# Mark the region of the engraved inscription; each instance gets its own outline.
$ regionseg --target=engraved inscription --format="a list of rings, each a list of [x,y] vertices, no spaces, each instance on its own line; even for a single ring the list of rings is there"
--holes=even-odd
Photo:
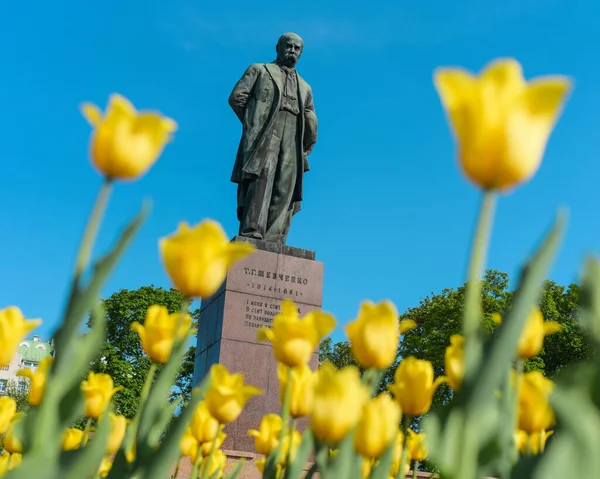
[[[246,284],[247,287],[255,290],[258,295],[262,292],[271,292],[286,295],[292,298],[298,298],[303,296],[302,288],[308,284],[308,279],[296,275],[280,274],[269,271],[254,268],[244,267],[244,274],[252,277]]]
[[[267,327],[271,328],[273,319],[280,311],[281,305],[277,300],[264,299],[258,300],[247,299],[246,302],[244,325],[247,327],[254,328]],[[302,315],[300,307],[298,307],[298,313]]]

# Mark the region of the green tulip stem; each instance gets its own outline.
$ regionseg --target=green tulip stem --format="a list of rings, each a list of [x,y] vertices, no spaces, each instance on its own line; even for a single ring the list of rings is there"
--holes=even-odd
[[[190,479],[198,479],[199,468],[200,464],[202,461],[202,449],[201,445],[199,445],[195,460],[194,461],[193,468],[191,472]]]
[[[415,460],[414,463],[413,468],[413,472],[412,477],[413,479],[417,479],[417,468],[418,470],[419,461]]]
[[[88,418],[85,425],[83,432],[82,442],[82,446],[84,446],[87,444],[88,440],[88,434],[91,427],[92,419],[90,418]]]
[[[287,378],[286,385],[284,393],[284,399],[282,409],[282,426],[279,438],[279,446],[276,453],[276,463],[279,463],[281,459],[281,453],[285,437],[287,427],[290,417],[290,406],[291,392],[292,372],[292,368],[288,366],[287,369]]]
[[[112,183],[110,179],[106,178],[100,189],[95,203],[84,232],[76,259],[75,272],[75,278],[74,285],[76,285],[89,264],[92,251],[108,201],[112,187]]]
[[[413,417],[407,414],[403,416],[402,425],[402,432],[404,436],[403,441],[403,445],[400,464],[396,477],[396,479],[404,479],[405,477],[404,471],[407,459],[407,446],[408,430],[410,426]]]
[[[128,454],[132,449],[133,445],[136,440],[137,433],[141,416],[143,412],[144,406],[149,394],[157,367],[156,363],[152,362],[149,369],[141,392],[138,409],[130,426],[130,432],[128,432],[125,448],[125,453]]]
[[[496,193],[491,190],[486,190],[483,195],[472,245],[468,271],[466,298],[465,301],[465,315],[463,329],[465,337],[470,337],[476,333],[480,326],[481,277],[486,261],[496,200]]]
[[[209,471],[212,469],[212,461],[216,447],[220,431],[219,427],[215,436],[212,441],[210,453],[209,454],[207,460],[206,470]],[[198,450],[201,451],[201,449]]]

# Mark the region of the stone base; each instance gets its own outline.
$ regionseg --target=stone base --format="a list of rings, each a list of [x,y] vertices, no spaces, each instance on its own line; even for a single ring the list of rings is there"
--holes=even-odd
[[[251,399],[238,419],[224,428],[227,435],[222,449],[238,453],[254,453],[254,440],[248,436],[248,429],[257,429],[263,416],[270,413],[281,414],[276,361],[270,343],[257,343],[256,336],[259,327],[271,327],[273,318],[280,310],[281,301],[288,297],[296,303],[300,315],[321,308],[322,298],[323,263],[315,261],[315,252],[241,237],[234,240],[253,242],[259,248],[254,254],[236,264],[229,272],[223,285],[213,296],[202,301],[199,324],[194,374],[194,381],[197,385],[208,372],[213,364],[221,363],[231,372],[244,373],[246,383],[251,384],[263,390],[264,394]],[[318,350],[316,350],[309,363],[314,371],[318,365]],[[299,421],[298,428],[301,432],[306,425],[306,421]]]

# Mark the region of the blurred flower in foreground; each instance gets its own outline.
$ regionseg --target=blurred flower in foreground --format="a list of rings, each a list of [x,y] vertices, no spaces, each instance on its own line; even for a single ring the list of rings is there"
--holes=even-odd
[[[570,80],[559,75],[536,78],[528,83],[524,79],[521,65],[515,59],[497,59],[486,66],[478,77],[460,68],[438,68],[434,75],[434,82],[448,116],[458,144],[460,162],[467,177],[483,189],[506,189],[528,180],[535,174],[540,165],[548,139],[559,115],[567,93],[570,88]]]
[[[219,430],[219,422],[215,418],[211,416],[205,401],[200,401],[195,408],[189,428],[191,433],[199,443],[212,442]]]
[[[186,296],[206,298],[212,295],[221,285],[225,279],[228,269],[235,263],[255,251],[255,246],[249,243],[229,241],[222,227],[218,222],[211,220],[205,220],[192,228],[185,222],[180,223],[177,233],[159,239],[159,247],[164,265],[171,280],[177,289]]]
[[[200,467],[201,473],[200,477],[204,478],[221,477],[225,468],[227,458],[223,451],[217,448],[213,453],[211,458],[208,457],[203,460]]]
[[[398,314],[396,307],[389,301],[383,301],[377,305],[370,301],[366,301],[361,304],[358,318],[347,325],[345,329],[351,344],[353,354],[363,368],[374,368],[381,369],[386,368],[392,364],[396,358],[396,354],[400,337]]]
[[[51,356],[45,358],[40,362],[36,372],[31,368],[22,369],[16,374],[19,376],[30,378],[30,385],[28,398],[31,405],[34,406],[38,406],[41,404],[45,388],[47,372],[48,369],[52,363],[53,359]]]
[[[307,364],[292,368],[290,368],[279,362],[277,371],[280,384],[280,400],[283,405],[288,376],[291,373],[291,387],[289,405],[290,415],[295,418],[306,416],[312,412],[314,401],[314,389],[317,379],[317,373],[312,371]]]
[[[10,306],[0,310],[0,367],[8,366],[14,355],[20,342],[26,337],[28,333],[36,327],[41,324],[41,320],[25,320],[24,316],[19,308],[14,306]]]
[[[235,421],[240,414],[247,401],[255,395],[262,394],[261,390],[251,385],[244,385],[244,376],[240,373],[230,374],[224,366],[220,364],[214,364],[210,370],[210,386],[205,396],[206,405],[211,415],[221,423],[224,424]]]
[[[14,399],[7,396],[0,396],[0,435],[4,434],[16,414],[17,405]]]
[[[426,443],[426,437],[424,433],[416,433],[411,429],[409,427],[408,431],[409,435],[406,441],[406,445],[408,452],[408,458],[414,460],[418,461],[422,461],[426,459],[428,455],[428,451]]]
[[[532,358],[538,355],[542,349],[545,336],[555,333],[561,330],[561,325],[554,321],[545,321],[541,312],[538,308],[534,308],[528,317],[523,331],[518,342],[518,353],[521,358],[526,359]]]
[[[111,427],[109,436],[107,444],[107,448],[106,455],[112,455],[116,454],[120,447],[122,443],[125,436],[128,421],[126,417],[122,415],[117,415],[111,412],[110,415]]]
[[[276,414],[268,414],[263,417],[258,430],[252,429],[248,431],[248,435],[254,438],[254,444],[256,452],[260,454],[267,455],[274,449],[278,447],[279,443],[279,438],[282,427],[282,418]]]
[[[459,391],[464,373],[464,336],[456,334],[450,337],[451,344],[446,348],[445,355],[445,372],[449,385],[456,391]]]
[[[131,180],[143,175],[155,162],[162,152],[166,144],[171,138],[171,134],[177,130],[177,124],[171,119],[163,116],[156,112],[137,112],[131,103],[121,95],[113,94],[110,98],[105,114],[95,105],[88,103],[82,105],[82,113],[94,129],[91,141],[91,154],[92,160],[97,169],[109,179],[120,179]]]
[[[313,353],[320,342],[335,326],[335,320],[332,315],[319,311],[311,311],[302,318],[299,317],[297,307],[291,299],[284,299],[281,304],[281,312],[273,318],[273,328],[262,327],[258,330],[257,337],[259,341],[269,340],[272,344],[275,356],[278,361],[288,366],[295,367],[308,363]]]
[[[348,366],[338,371],[330,362],[326,362],[318,369],[318,379],[315,389],[315,395],[313,412],[311,416],[311,429],[318,440],[330,446],[336,446],[343,438],[359,421],[363,406],[368,399],[369,391],[361,382],[358,369],[352,366]]]
[[[361,416],[356,429],[354,441],[355,448],[358,453],[367,458],[378,459],[387,449],[389,445],[397,435],[399,422],[401,414],[398,404],[387,394],[383,393],[370,400],[364,405]]]
[[[12,421],[8,426],[7,430],[4,437],[4,449],[10,453],[22,453],[22,444],[20,440],[14,433],[14,428],[17,423],[24,417],[24,413],[17,413]]]
[[[402,413],[417,416],[427,413],[431,405],[435,391],[440,384],[446,381],[445,377],[438,377],[434,382],[434,375],[432,363],[425,360],[420,360],[410,356],[400,361],[398,366],[394,375],[394,383],[388,387],[400,405]]]
[[[180,444],[180,455],[184,457],[188,457],[192,463],[196,460],[197,452],[198,454],[199,443],[191,432],[191,428],[188,427],[180,439],[179,446]]]
[[[90,372],[87,379],[81,382],[81,389],[85,398],[85,415],[89,418],[97,419],[107,408],[114,394],[118,391],[122,389],[122,387],[115,388],[113,380],[111,376],[107,374]]]
[[[77,428],[69,428],[63,433],[62,440],[62,448],[67,451],[72,450],[78,449],[81,445],[84,438],[84,432]]]
[[[519,428],[529,434],[550,430],[555,423],[555,419],[553,411],[548,401],[549,396],[554,386],[553,382],[545,377],[540,371],[534,371],[520,375],[518,420]]]
[[[166,307],[158,305],[151,305],[146,312],[146,317],[143,325],[136,321],[130,324],[131,329],[139,334],[143,350],[153,362],[157,363],[164,364],[168,361],[172,351],[175,338],[180,341],[190,334],[190,330],[192,323],[191,316],[186,314],[181,318],[182,314],[178,312],[169,314]],[[180,318],[181,322],[177,331],[176,331]]]
[[[552,435],[554,431],[542,431],[531,434],[519,429],[515,431],[514,436],[515,445],[522,454],[529,454],[536,455],[544,452],[547,439]]]

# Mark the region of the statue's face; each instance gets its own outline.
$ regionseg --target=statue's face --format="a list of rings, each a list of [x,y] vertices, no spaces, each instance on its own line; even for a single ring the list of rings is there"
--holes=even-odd
[[[297,37],[290,36],[282,39],[278,45],[277,51],[279,60],[282,64],[287,66],[292,67],[297,63],[302,53],[303,43],[301,39]]]

